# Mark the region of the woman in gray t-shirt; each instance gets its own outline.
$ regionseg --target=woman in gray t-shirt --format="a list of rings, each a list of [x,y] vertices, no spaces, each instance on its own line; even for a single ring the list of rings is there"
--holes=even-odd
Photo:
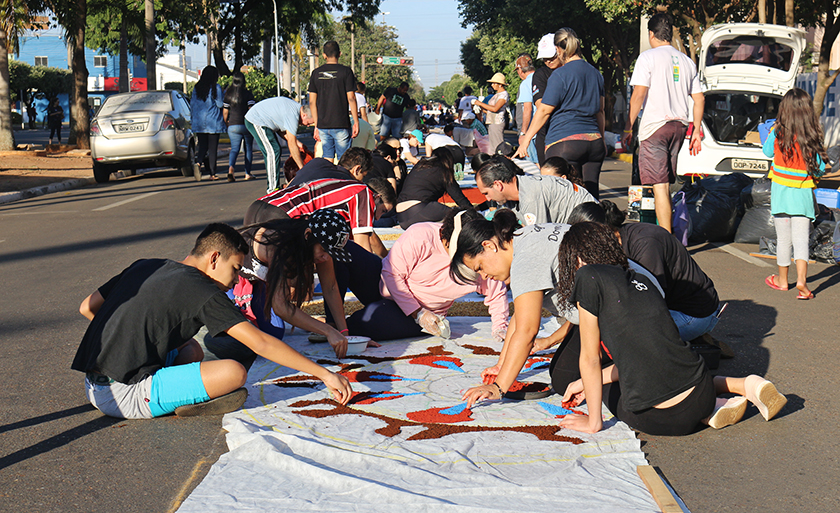
[[[498,398],[511,387],[534,347],[537,334],[540,329],[542,307],[561,319],[576,322],[577,312],[567,307],[556,291],[558,271],[558,253],[560,243],[569,226],[562,224],[544,224],[521,228],[514,212],[503,209],[496,212],[493,221],[477,220],[464,225],[458,238],[457,249],[453,255],[451,272],[456,279],[463,281],[473,281],[476,272],[483,278],[492,278],[509,284],[514,300],[515,313],[510,323],[498,364],[481,372],[484,385],[470,389],[464,396],[470,406],[477,400],[483,398]],[[550,338],[562,339],[570,324],[564,321],[564,326]]]

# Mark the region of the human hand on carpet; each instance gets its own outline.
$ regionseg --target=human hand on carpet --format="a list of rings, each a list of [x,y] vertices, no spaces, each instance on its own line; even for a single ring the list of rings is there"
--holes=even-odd
[[[501,365],[502,364],[498,363],[491,367],[486,368],[481,372],[482,382],[489,385],[495,382],[497,376],[501,369]]]
[[[331,372],[322,380],[331,392],[335,400],[341,404],[346,405],[352,395],[352,389],[349,380],[344,376]]]
[[[530,353],[532,355],[538,352],[548,349],[554,345],[554,342],[549,338],[536,338],[534,344]]]
[[[564,407],[568,404],[570,408],[580,405],[585,399],[585,394],[582,380],[578,379],[568,385],[566,390],[564,393],[562,400]]]
[[[435,336],[441,336],[441,330],[438,324],[439,317],[431,311],[421,308],[417,315],[416,321],[419,326],[428,333]]]
[[[467,400],[467,408],[471,408],[477,401],[485,399],[501,399],[501,388],[496,384],[491,384],[489,385],[482,385],[471,388],[464,393],[462,400]]]
[[[347,349],[347,340],[344,334],[332,328],[327,334],[327,340],[334,350],[336,355],[339,359],[345,357]]]
[[[603,427],[601,419],[594,419],[588,415],[567,414],[560,422],[559,425],[564,428],[585,433],[598,433]]]
[[[495,341],[504,343],[506,335],[508,329],[499,327],[500,328],[494,328],[492,331],[492,336]]]

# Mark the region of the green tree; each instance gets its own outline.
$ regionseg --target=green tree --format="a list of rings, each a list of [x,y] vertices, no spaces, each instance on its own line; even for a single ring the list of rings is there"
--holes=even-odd
[[[453,105],[457,97],[458,92],[462,91],[468,85],[474,89],[475,93],[479,93],[479,89],[474,81],[465,75],[455,74],[448,80],[431,89],[427,97],[428,101],[435,101],[442,102],[448,105]]]
[[[257,102],[267,98],[277,97],[276,80],[276,76],[272,73],[265,73],[262,69],[255,67],[250,67],[243,72],[247,88],[254,96]],[[223,76],[219,78],[219,83],[224,90],[232,83],[232,76]],[[281,89],[281,96],[292,98],[291,93],[285,89]]]
[[[524,53],[529,53],[532,57],[536,55],[536,41],[527,42],[522,38],[515,35],[506,34],[504,30],[499,28],[476,29],[468,40],[462,44],[461,51],[462,61],[465,71],[476,84],[486,87],[487,81],[494,73],[499,72],[504,74],[508,83],[506,90],[510,92],[511,99],[515,100],[521,80],[515,70],[515,62],[518,56]]]
[[[357,80],[362,81],[362,56],[365,56],[364,80],[366,84],[366,96],[374,102],[380,97],[387,87],[397,87],[402,80],[408,82],[410,87],[415,83],[411,67],[407,66],[381,65],[375,62],[376,56],[388,56],[403,57],[407,56],[405,49],[398,41],[398,34],[394,27],[379,24],[367,23],[363,24],[357,21],[355,32],[356,69],[355,71]],[[347,24],[334,21],[331,26],[331,30],[322,33],[316,50],[320,56],[323,44],[330,40],[334,40],[339,44],[341,51],[340,63],[347,66],[351,65],[351,39]],[[302,85],[302,91],[307,90]]]
[[[51,100],[60,94],[69,92],[72,87],[72,76],[68,70],[53,67],[31,66],[24,62],[13,60],[10,64],[10,86],[20,98],[29,113],[29,128],[36,128],[35,119],[38,114],[35,108],[35,99]]]
[[[0,151],[8,151],[14,149],[14,138],[11,119],[11,110],[10,73],[8,55],[13,52],[17,52],[19,48],[19,38],[32,21],[33,17],[44,9],[44,5],[38,0],[0,0]]]

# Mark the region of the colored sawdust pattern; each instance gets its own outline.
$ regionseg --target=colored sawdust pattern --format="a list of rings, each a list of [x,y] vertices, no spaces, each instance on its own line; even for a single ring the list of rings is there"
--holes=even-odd
[[[461,372],[464,372],[462,368],[463,364],[460,359],[454,357],[434,355],[425,355],[408,360],[410,364],[420,365],[424,365],[435,368],[453,370]]]
[[[580,438],[557,435],[558,426],[530,426],[496,427],[470,426],[410,421],[387,417],[379,414],[353,409],[347,406],[343,406],[330,399],[323,399],[314,401],[299,401],[290,405],[293,408],[306,408],[317,405],[329,405],[330,409],[303,409],[292,412],[297,414],[313,418],[323,418],[341,415],[358,415],[378,419],[387,425],[374,431],[378,434],[388,437],[399,435],[404,427],[424,427],[425,429],[411,436],[406,440],[417,440],[438,439],[448,435],[460,433],[495,432],[517,432],[531,434],[540,440],[564,442],[577,445],[585,442]]]
[[[407,417],[413,421],[423,423],[448,424],[472,420],[470,409],[466,408],[466,403],[462,403],[453,407],[441,408],[436,408],[415,412],[411,412],[407,413]]]
[[[551,388],[548,384],[536,382],[524,382],[514,381],[508,390],[508,392],[524,392],[526,393],[543,392],[547,391]]]
[[[479,346],[465,344],[460,347],[469,349],[476,355],[499,356],[501,353],[489,347]]]

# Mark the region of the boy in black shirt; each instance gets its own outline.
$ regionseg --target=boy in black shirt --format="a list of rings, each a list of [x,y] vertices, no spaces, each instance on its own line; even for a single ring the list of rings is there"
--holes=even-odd
[[[242,387],[247,377],[247,371],[239,362],[228,360],[201,362],[204,354],[193,337],[204,324],[212,335],[227,333],[267,359],[313,375],[324,381],[337,400],[346,404],[352,392],[348,381],[307,359],[281,341],[262,332],[249,323],[225,293],[235,282],[248,248],[242,236],[230,226],[217,223],[208,226],[199,236],[191,253],[181,263],[162,259],[139,260],[110,280],[82,302],[80,312],[91,321],[71,367],[86,374],[86,394],[93,405],[107,415],[122,418],[151,418],[174,412],[179,415],[218,414],[236,410],[244,403],[247,393]]]

